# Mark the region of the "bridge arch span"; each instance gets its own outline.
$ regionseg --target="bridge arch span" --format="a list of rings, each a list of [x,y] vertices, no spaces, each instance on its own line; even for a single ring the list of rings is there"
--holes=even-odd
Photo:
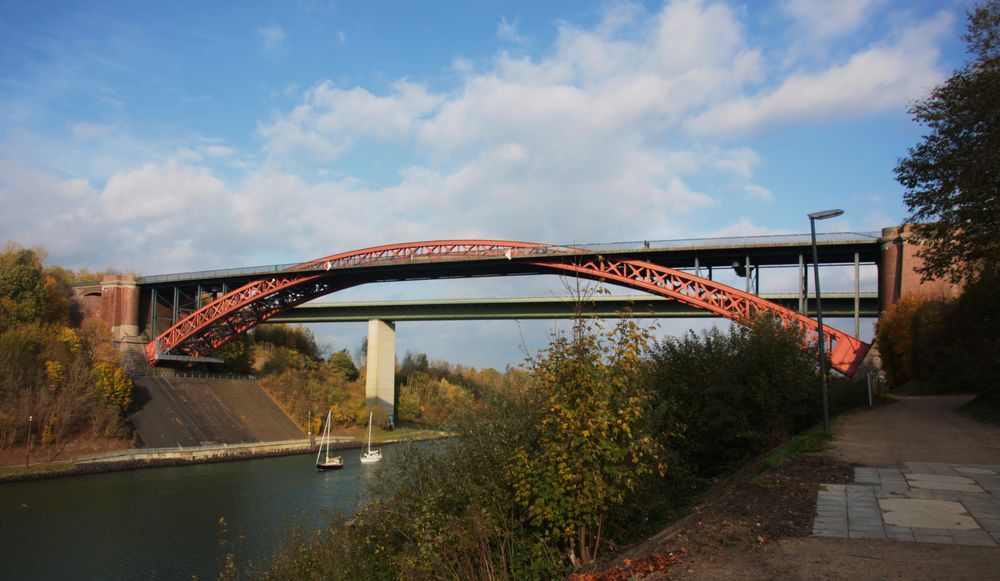
[[[153,366],[164,356],[204,356],[212,353],[242,333],[280,313],[319,297],[362,284],[395,280],[526,274],[562,273],[617,284],[668,298],[736,320],[743,320],[762,312],[772,313],[787,325],[798,325],[808,333],[808,339],[815,341],[818,325],[814,320],[761,298],[695,275],[646,261],[623,258],[607,258],[583,249],[526,242],[469,239],[406,243],[379,246],[336,254],[299,264],[281,273],[251,282],[204,306],[165,331],[146,346],[147,361]],[[832,327],[824,326],[832,367],[850,376],[857,369],[870,346]]]

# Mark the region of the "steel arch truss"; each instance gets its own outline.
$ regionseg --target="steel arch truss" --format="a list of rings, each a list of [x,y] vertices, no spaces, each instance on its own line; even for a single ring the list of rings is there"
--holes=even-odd
[[[148,343],[145,349],[148,363],[154,367],[163,355],[201,357],[209,355],[242,333],[278,314],[308,301],[367,281],[342,276],[350,269],[367,266],[381,266],[489,258],[508,258],[543,255],[554,252],[571,252],[571,249],[524,242],[485,240],[451,240],[447,241],[419,242],[373,247],[329,256],[297,265],[276,276],[251,282],[221,297],[181,320]]]
[[[611,282],[669,298],[738,321],[747,321],[761,312],[777,316],[785,326],[797,326],[804,331],[806,344],[815,344],[818,337],[818,323],[811,318],[756,296],[719,283],[677,270],[640,260],[607,260],[598,257],[583,261],[563,258],[558,261],[536,262],[537,265],[601,281]],[[824,338],[833,368],[849,376],[853,375],[871,346],[848,334],[824,324]]]
[[[680,271],[645,261],[625,259],[607,260],[601,257],[583,257],[580,249],[550,246],[532,243],[489,240],[452,240],[380,246],[333,255],[297,265],[276,276],[248,283],[193,313],[157,337],[146,346],[147,361],[154,366],[162,355],[207,356],[244,332],[279,313],[324,295],[373,280],[373,276],[365,276],[357,267],[485,259],[508,258],[496,264],[495,274],[505,274],[504,266],[515,261],[535,267],[540,272],[551,271],[614,283],[662,296],[739,321],[744,321],[761,312],[772,313],[788,326],[797,325],[806,332],[805,341],[816,342],[818,325],[813,319],[737,289]],[[859,339],[824,325],[825,340],[828,344],[832,367],[848,375],[855,372],[870,347]]]
[[[360,250],[337,254],[300,264],[289,269],[289,272],[322,269],[328,271],[334,269],[376,265],[386,265],[424,261],[438,261],[445,260],[504,257],[509,258],[548,254],[556,252],[580,252],[576,249],[526,242],[487,240],[447,240],[449,241],[416,242],[379,246]]]

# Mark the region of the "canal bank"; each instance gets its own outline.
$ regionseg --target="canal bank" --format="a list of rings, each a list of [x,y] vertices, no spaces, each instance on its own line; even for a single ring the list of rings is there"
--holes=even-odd
[[[0,483],[25,481],[147,469],[230,462],[273,457],[300,455],[316,453],[316,445],[310,446],[308,438],[273,442],[166,448],[137,448],[92,454],[54,462],[37,462],[26,466],[19,464],[0,466]],[[392,445],[406,442],[434,440],[448,437],[449,433],[430,430],[414,430],[402,437],[379,439],[376,443],[380,445]],[[341,450],[360,449],[365,444],[352,436],[334,436],[331,442],[331,449]]]

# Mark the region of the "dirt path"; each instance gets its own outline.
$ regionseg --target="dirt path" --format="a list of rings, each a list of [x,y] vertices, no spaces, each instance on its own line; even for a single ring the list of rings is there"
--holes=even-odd
[[[855,465],[886,467],[903,467],[905,462],[932,462],[974,464],[1000,464],[1000,427],[990,426],[961,416],[955,411],[970,400],[972,396],[947,396],[900,397],[896,403],[840,418],[833,425],[835,437],[830,453],[834,458]]]
[[[648,579],[815,579],[838,580],[877,579],[993,579],[1000,570],[1000,548],[906,542],[876,539],[810,537],[811,528],[798,521],[812,522],[819,483],[835,483],[838,476],[850,483],[852,466],[903,467],[905,462],[930,462],[973,464],[1000,464],[1000,428],[963,418],[955,410],[971,398],[967,396],[901,397],[898,402],[837,419],[833,426],[835,438],[828,453],[794,460],[695,508],[692,515],[638,547],[630,556],[651,555],[678,556],[682,563],[644,578]]]

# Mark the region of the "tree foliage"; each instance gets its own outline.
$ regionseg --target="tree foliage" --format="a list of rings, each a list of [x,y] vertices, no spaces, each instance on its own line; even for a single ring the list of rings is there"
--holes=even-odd
[[[678,338],[667,338],[653,347],[648,381],[657,394],[656,423],[664,444],[694,473],[704,477],[711,477],[727,471],[818,420],[819,394],[815,349],[802,349],[802,337],[798,329],[784,327],[777,319],[763,316],[745,325],[734,325],[727,331],[713,329],[699,336],[692,333]]]
[[[328,360],[328,364],[336,371],[340,373],[349,381],[354,381],[358,380],[360,376],[360,372],[354,363],[347,349],[344,349],[331,354]]]
[[[113,349],[109,330],[97,321],[75,327],[71,299],[73,274],[65,269],[44,266],[45,251],[8,244],[0,255],[0,448],[23,444],[27,435],[23,423],[29,415],[37,419],[40,427],[32,437],[44,445],[61,443],[66,438],[88,433],[115,437],[127,435],[123,421],[124,415],[131,402],[131,382],[117,365],[117,352]]]
[[[559,335],[530,362],[541,407],[540,422],[534,439],[515,449],[510,469],[516,501],[526,509],[532,523],[576,555],[581,562],[590,562],[600,542],[602,523],[610,511],[621,505],[643,475],[655,470],[662,472],[667,468],[659,460],[657,443],[642,421],[651,405],[651,397],[640,381],[641,362],[649,340],[648,332],[629,318],[623,318],[606,338],[594,328],[597,323],[582,319],[575,320],[571,335]]]
[[[897,178],[906,189],[904,200],[911,213],[910,220],[916,224],[916,232],[925,248],[922,253],[925,263],[920,272],[927,278],[948,276],[954,283],[976,275],[984,266],[1000,264],[1000,238],[996,234],[1000,229],[1000,109],[997,105],[1000,86],[1000,0],[987,0],[970,12],[968,31],[963,37],[973,58],[965,67],[954,72],[945,83],[935,88],[927,99],[912,106],[910,112],[916,122],[926,125],[930,130],[921,143],[909,149],[907,157],[900,160],[895,170]]]
[[[254,339],[258,344],[267,343],[280,347],[286,347],[314,360],[318,361],[322,359],[319,347],[311,330],[301,325],[267,324],[256,327],[253,332]]]
[[[1000,397],[1000,315],[1000,295],[996,291],[1000,281],[1000,271],[989,268],[968,284],[959,297],[948,301],[937,301],[919,297],[907,297],[892,307],[878,322],[876,336],[886,378],[891,385],[897,387],[909,384],[927,392],[976,392],[993,397]]]

